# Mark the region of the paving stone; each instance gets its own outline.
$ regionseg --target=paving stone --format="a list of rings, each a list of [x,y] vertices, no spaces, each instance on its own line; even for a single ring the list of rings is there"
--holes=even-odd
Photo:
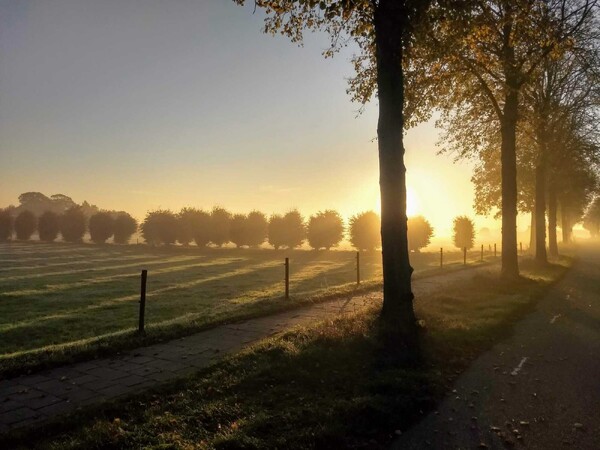
[[[65,397],[67,401],[76,404],[80,404],[85,401],[89,399],[95,399],[100,400],[105,398],[99,394],[95,391],[86,388],[80,387],[79,388],[71,392]]]
[[[2,423],[10,426],[12,424],[16,423],[32,418],[38,417],[38,412],[26,407],[22,407],[2,414],[0,414],[0,423]]]
[[[82,385],[88,383],[89,383],[101,380],[97,376],[89,374],[88,374],[75,378],[71,379],[71,382],[76,385]]]
[[[18,409],[25,406],[24,403],[17,401],[14,400],[9,398],[6,401],[0,402],[0,414]]]
[[[148,362],[153,360],[153,358],[149,356],[136,356],[138,357],[133,357],[128,359],[127,361],[135,364],[142,365]]]
[[[90,371],[88,370],[94,369],[100,367],[100,363],[93,361],[87,361],[89,362],[78,363],[77,366],[79,371],[84,373]]]
[[[18,378],[12,385],[8,382],[3,383],[3,386],[0,386],[0,401],[10,397],[14,394],[27,391],[29,388],[29,386],[21,384]]]
[[[77,365],[72,365],[65,367],[61,367],[51,370],[46,376],[53,379],[68,379],[77,377],[83,375],[77,367]]]
[[[28,377],[24,377],[21,381],[22,384],[27,386],[34,387],[39,384],[45,382],[49,381],[53,379],[47,376],[38,374],[39,375],[33,375]]]
[[[44,391],[32,388],[27,388],[11,395],[10,397],[11,399],[23,402],[29,401],[29,400],[45,396],[47,394]]]
[[[127,361],[122,361],[120,365],[117,366],[113,366],[113,369],[116,370],[124,372],[129,372],[136,369],[143,367],[143,365],[134,363]]]
[[[101,380],[114,380],[128,376],[129,374],[126,372],[106,367],[98,367],[87,372],[88,374],[93,375],[97,377]]]
[[[26,406],[34,410],[37,410],[46,406],[54,404],[65,400],[52,395],[46,395],[46,396],[29,400],[26,402]]]
[[[118,380],[118,383],[125,386],[134,386],[142,383],[143,382],[148,380],[148,378],[136,375],[130,375],[130,376]]]
[[[142,376],[148,376],[152,374],[160,371],[161,369],[158,368],[153,366],[141,366],[138,368],[126,371],[130,374],[132,374]]]
[[[99,390],[99,393],[104,396],[111,398],[117,397],[132,391],[130,387],[120,384],[115,384],[115,385],[107,387],[103,389]]]
[[[71,403],[63,400],[63,401],[46,406],[41,408],[37,410],[37,413],[50,418],[53,418],[60,415],[68,413],[73,412],[75,408]]]
[[[118,384],[118,380],[97,380],[99,381],[90,382],[82,385],[77,389],[87,389],[96,392],[105,388],[113,385]]]
[[[71,391],[74,387],[72,383],[67,381],[51,380],[43,383],[40,383],[37,387],[37,389],[45,393],[52,394],[60,396]]]

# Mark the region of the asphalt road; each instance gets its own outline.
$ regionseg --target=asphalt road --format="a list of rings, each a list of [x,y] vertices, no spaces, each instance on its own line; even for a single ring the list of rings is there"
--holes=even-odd
[[[451,395],[443,401],[439,408],[410,430],[403,433],[394,443],[393,449],[470,449],[485,448],[494,449],[515,448],[538,449],[600,449],[600,244],[579,248],[577,261],[569,274],[541,300],[536,311],[517,324],[514,335],[477,359],[468,371],[459,378]]]

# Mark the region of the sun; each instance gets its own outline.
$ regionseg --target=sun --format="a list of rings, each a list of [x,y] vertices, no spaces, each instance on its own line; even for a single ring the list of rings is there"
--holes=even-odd
[[[412,188],[408,186],[407,191],[407,216],[411,217],[417,215],[419,212],[419,201],[418,196]]]

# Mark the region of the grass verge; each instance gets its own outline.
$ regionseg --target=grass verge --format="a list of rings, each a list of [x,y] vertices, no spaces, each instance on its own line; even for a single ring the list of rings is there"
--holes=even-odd
[[[479,354],[510,333],[514,322],[530,311],[543,293],[567,271],[570,261],[565,259],[561,263],[540,268],[528,263],[522,265],[524,278],[514,283],[499,283],[492,274],[477,275],[471,280],[446,287],[443,292],[418,300],[416,307],[418,315],[427,325],[422,340],[422,362],[410,366],[394,363],[377,337],[377,306],[307,328],[296,329],[281,336],[266,340],[189,378],[170,383],[152,391],[80,414],[37,431],[35,436],[16,434],[4,440],[5,448],[95,449],[170,448],[380,448],[388,445],[396,429],[406,429],[443,397],[455,379]]]

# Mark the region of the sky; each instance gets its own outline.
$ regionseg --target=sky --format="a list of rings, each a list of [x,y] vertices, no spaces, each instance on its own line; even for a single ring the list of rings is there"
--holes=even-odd
[[[227,0],[0,0],[0,205],[17,204],[18,194],[29,191],[70,195],[77,203],[85,200],[104,209],[126,210],[141,220],[149,209],[164,208],[176,210],[184,206],[208,208],[218,204],[238,213],[258,209],[270,214],[297,208],[306,216],[323,209],[336,209],[344,216],[379,207],[378,168],[376,134],[377,104],[375,99],[358,115],[360,104],[352,103],[346,92],[348,77],[352,76],[351,48],[330,60],[321,56],[328,43],[326,35],[310,34],[301,48],[281,36],[264,35],[261,31],[263,16]],[[409,214],[423,214],[440,234],[448,233],[453,217],[465,214],[474,218],[470,163],[453,164],[452,155],[437,155],[438,130],[429,122],[409,131],[406,138]],[[477,227],[499,228],[499,222],[476,217]],[[519,227],[529,225],[524,218]]]

